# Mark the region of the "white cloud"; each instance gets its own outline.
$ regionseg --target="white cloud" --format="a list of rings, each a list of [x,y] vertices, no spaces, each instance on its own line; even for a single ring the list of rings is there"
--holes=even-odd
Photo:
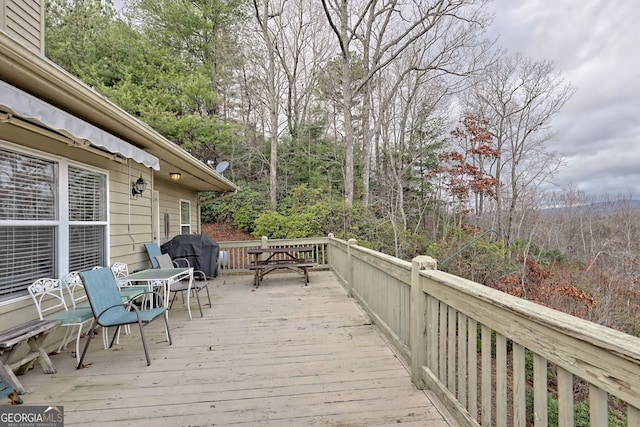
[[[559,185],[573,185],[590,194],[609,193],[613,195],[630,192],[640,196],[640,57],[637,46],[640,36],[640,0],[557,0],[553,2],[538,0],[496,0],[489,5],[497,16],[491,34],[500,36],[498,43],[512,53],[519,52],[536,59],[552,60],[568,81],[577,86],[578,91],[554,120],[554,130],[559,136],[550,148],[567,155],[567,166],[558,177]]]

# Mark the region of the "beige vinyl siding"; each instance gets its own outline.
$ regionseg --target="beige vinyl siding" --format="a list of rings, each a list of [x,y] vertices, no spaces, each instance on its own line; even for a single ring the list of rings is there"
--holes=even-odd
[[[117,262],[123,262],[129,264],[130,271],[148,267],[147,256],[144,248],[144,244],[152,241],[151,201],[152,189],[152,178],[149,170],[133,161],[129,164],[113,164],[110,176],[110,233],[110,264]],[[131,197],[131,183],[136,181],[141,176],[147,183],[147,187],[141,196]]]
[[[44,1],[36,0],[1,0],[0,5],[4,6],[0,12],[0,28],[18,41],[34,51],[44,54]]]
[[[169,239],[165,239],[163,228],[161,224],[161,229],[160,244],[164,243],[180,233],[180,201],[183,200],[189,201],[191,206],[191,232],[193,233],[200,229],[199,224],[199,219],[197,213],[197,192],[193,191],[189,191],[176,185],[176,183],[170,181],[164,182],[157,181],[156,188],[160,193],[160,222],[164,220],[164,214],[168,213],[170,217],[170,228]]]
[[[154,242],[153,235],[156,226],[153,222],[151,197],[153,189],[159,192],[159,207],[160,235],[156,241],[160,246],[180,232],[180,200],[189,200],[192,207],[192,231],[199,230],[199,219],[195,207],[197,203],[197,192],[182,189],[173,181],[153,180],[145,169],[134,168],[132,163],[130,175],[112,170],[111,175],[110,211],[111,237],[111,263],[119,261],[129,264],[129,270],[148,268],[149,263],[144,244]],[[139,198],[130,197],[131,181],[135,181],[141,174],[148,183],[147,188]],[[168,213],[170,220],[170,230],[168,240],[164,235],[164,213]]]

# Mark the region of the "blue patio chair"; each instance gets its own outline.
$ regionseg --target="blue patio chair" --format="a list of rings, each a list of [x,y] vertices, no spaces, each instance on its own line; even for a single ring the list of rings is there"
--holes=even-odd
[[[149,309],[140,309],[135,304],[128,302],[123,302],[114,276],[109,266],[97,269],[85,271],[79,273],[84,285],[95,319],[91,328],[81,357],[76,369],[81,368],[96,324],[105,327],[117,327],[109,347],[112,347],[121,327],[125,325],[138,324],[148,366],[151,365],[143,330],[144,326],[164,314],[166,336],[170,346],[172,344],[169,327],[167,309],[166,307],[161,307]]]
[[[154,243],[147,243],[145,244],[144,245],[146,250],[150,261],[152,266],[152,268],[159,268],[158,261],[157,263],[156,256],[160,256],[162,255],[161,250],[158,244]]]

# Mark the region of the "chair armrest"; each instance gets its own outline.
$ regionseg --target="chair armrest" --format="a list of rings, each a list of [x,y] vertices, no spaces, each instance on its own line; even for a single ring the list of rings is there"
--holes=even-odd
[[[185,267],[190,268],[190,264],[187,258],[172,258],[172,261],[175,267]]]

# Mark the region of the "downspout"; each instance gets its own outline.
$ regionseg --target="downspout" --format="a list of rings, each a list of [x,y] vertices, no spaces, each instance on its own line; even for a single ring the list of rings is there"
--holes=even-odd
[[[132,251],[135,251],[135,240],[132,235],[131,232],[131,193],[129,190],[128,195],[128,212],[127,231],[128,235],[132,242]],[[131,167],[130,163],[131,161],[129,158],[127,162],[128,168],[128,185],[131,185]]]

